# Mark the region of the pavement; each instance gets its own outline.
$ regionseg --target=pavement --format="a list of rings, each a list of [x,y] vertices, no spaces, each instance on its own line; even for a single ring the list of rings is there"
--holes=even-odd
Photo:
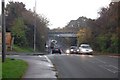
[[[56,80],[57,79],[56,75],[56,71],[53,65],[50,60],[49,60],[47,56],[44,55],[40,56],[42,55],[36,56],[30,56],[26,55],[28,56],[24,55],[8,55],[7,57],[18,59],[21,59],[26,61],[27,62],[28,62],[29,67],[28,68],[24,76],[23,75],[23,80],[28,78],[32,79],[30,78],[34,79],[33,78],[39,79],[44,78],[48,78],[50,80]]]

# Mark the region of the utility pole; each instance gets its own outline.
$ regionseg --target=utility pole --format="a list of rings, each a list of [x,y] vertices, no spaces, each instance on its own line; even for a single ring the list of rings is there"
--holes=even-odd
[[[5,14],[4,12],[5,8],[4,10],[5,6],[5,2],[6,1],[2,0],[2,62],[6,61],[5,60],[6,47],[6,33],[5,20]]]
[[[34,13],[34,53],[36,50],[36,0],[35,0]]]

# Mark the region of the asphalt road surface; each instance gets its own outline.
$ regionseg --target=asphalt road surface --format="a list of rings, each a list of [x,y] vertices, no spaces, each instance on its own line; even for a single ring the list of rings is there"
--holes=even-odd
[[[69,54],[70,55],[64,54],[50,54],[52,55],[48,55],[48,57],[52,62],[55,66],[58,72],[58,78],[118,78],[118,74],[120,70],[118,66],[118,59],[120,58],[113,56],[101,56],[89,55],[85,55]]]

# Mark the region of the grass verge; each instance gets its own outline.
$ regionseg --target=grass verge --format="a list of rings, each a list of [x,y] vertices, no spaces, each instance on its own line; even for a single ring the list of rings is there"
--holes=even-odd
[[[7,58],[5,62],[3,63],[2,64],[2,76],[3,80],[7,78],[18,78],[16,79],[20,80],[20,77],[21,79],[24,74],[28,66],[28,65],[25,61],[17,59],[13,59]]]
[[[23,48],[22,46],[22,48],[16,45],[13,46],[13,51],[18,52],[33,52],[33,49],[29,48]]]

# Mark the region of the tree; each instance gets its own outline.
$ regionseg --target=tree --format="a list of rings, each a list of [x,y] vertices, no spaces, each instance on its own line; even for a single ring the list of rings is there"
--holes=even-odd
[[[5,8],[6,12],[5,10],[6,14],[6,29],[7,31],[11,31],[11,26],[13,26],[14,22],[15,19],[21,17],[22,17],[22,12],[26,10],[25,5],[21,2],[22,3],[18,2],[14,2],[10,1],[6,6],[6,10]]]
[[[120,21],[119,16],[120,14],[118,10],[120,7],[120,2],[112,2],[108,5],[110,6],[106,8],[102,8],[99,12],[100,16],[99,18],[95,20],[96,25],[97,23],[97,28],[100,29],[96,31],[98,31],[98,34],[95,36],[93,41],[96,43],[93,45],[97,47],[95,49],[98,49],[98,47],[101,51],[106,52],[118,53],[120,52],[118,48],[118,47],[120,43],[119,36],[118,34],[120,33],[119,28],[119,23]],[[96,45],[97,43],[97,46]]]
[[[49,29],[47,26],[48,26],[49,20],[48,22],[47,18],[44,17],[35,13],[30,10],[28,10],[25,8],[25,4],[24,4],[21,2],[13,2],[11,1],[7,4],[6,9],[6,24],[7,22],[6,27],[7,31],[11,31],[13,35],[15,38],[15,44],[22,46],[21,44],[25,45],[23,46],[27,46],[27,45],[32,48],[33,48],[33,41],[34,43],[33,39],[34,35],[33,36],[34,32],[34,28],[36,24],[36,46],[37,50],[42,51],[40,50],[44,51],[44,47],[45,47],[44,45],[47,38],[47,33]],[[36,23],[35,25],[35,21],[36,19]],[[24,43],[26,44],[23,44]]]
[[[19,46],[23,47],[27,46],[27,41],[25,33],[26,32],[24,23],[22,18],[19,18],[15,19],[15,21],[13,25],[11,30],[12,32],[12,34],[15,40],[15,44],[17,44]]]
[[[81,27],[83,28],[80,28],[79,32],[77,34],[78,44],[83,43],[87,43],[91,40],[92,32],[90,28],[86,27]]]

